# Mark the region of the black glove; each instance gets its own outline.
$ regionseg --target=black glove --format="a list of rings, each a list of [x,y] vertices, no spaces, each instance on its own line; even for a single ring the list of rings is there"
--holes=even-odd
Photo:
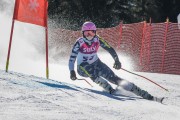
[[[76,74],[74,70],[71,70],[70,72],[70,76],[71,80],[76,80],[77,79]]]
[[[113,68],[117,69],[117,70],[121,69],[121,64],[119,60],[117,61],[115,61]]]

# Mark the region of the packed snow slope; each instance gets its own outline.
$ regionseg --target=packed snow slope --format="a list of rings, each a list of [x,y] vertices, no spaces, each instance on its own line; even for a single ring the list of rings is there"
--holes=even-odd
[[[165,99],[164,104],[146,100],[129,93],[122,90],[119,92],[123,95],[117,96],[113,96],[106,93],[97,85],[88,79],[87,79],[94,87],[89,86],[85,81],[71,81],[69,77],[68,62],[69,56],[66,58],[59,58],[60,54],[58,54],[62,49],[49,48],[49,61],[50,79],[40,78],[45,76],[46,67],[45,62],[45,37],[44,28],[36,25],[15,21],[12,43],[11,54],[9,68],[10,72],[6,73],[3,68],[6,68],[6,61],[13,15],[14,1],[16,0],[0,0],[1,9],[0,14],[0,70],[0,120],[180,120],[180,75],[174,75],[150,73],[138,73],[151,79],[169,90],[169,93],[146,80],[142,78],[126,73],[121,70],[117,71],[112,68],[114,62],[111,56],[107,52],[99,54],[100,59],[110,67],[117,75],[134,83],[143,89],[146,90],[153,95],[159,97],[169,97]],[[123,68],[130,70],[133,70],[133,60],[126,56],[119,55]],[[50,36],[49,38],[49,44],[53,42]],[[82,77],[77,75],[78,79]]]
[[[138,73],[144,75],[153,79],[156,79],[156,82],[160,84],[169,89],[169,93],[150,83],[147,81],[134,77],[134,82],[139,86],[144,89],[148,91],[153,95],[162,97],[163,96],[168,97],[164,102],[164,104],[146,100],[131,94],[121,91],[125,95],[113,96],[108,94],[96,88],[87,88],[79,87],[75,85],[69,83],[57,81],[51,79],[47,79],[30,75],[12,72],[6,72],[0,69],[0,120],[179,120],[180,116],[180,76],[178,75],[157,74],[153,73]]]

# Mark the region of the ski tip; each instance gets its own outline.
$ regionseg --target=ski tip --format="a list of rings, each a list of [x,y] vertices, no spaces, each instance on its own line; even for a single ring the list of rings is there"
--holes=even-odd
[[[162,97],[160,102],[163,103],[163,101],[165,97]]]
[[[166,97],[157,98],[159,97],[154,97],[153,100],[160,103],[163,103],[163,101],[165,98]]]

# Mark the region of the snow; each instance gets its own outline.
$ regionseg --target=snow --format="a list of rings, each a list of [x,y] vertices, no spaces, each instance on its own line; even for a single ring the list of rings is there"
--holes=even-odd
[[[113,96],[100,90],[96,88],[89,88],[76,86],[76,85],[51,79],[47,79],[40,77],[13,72],[11,71],[7,73],[3,70],[0,70],[0,116],[1,120],[42,120],[68,120],[73,119],[104,120],[115,119],[134,120],[179,120],[180,116],[180,88],[179,75],[168,75],[152,73],[139,73],[139,74],[147,76],[152,79],[156,80],[156,82],[164,86],[169,89],[169,93],[148,82],[134,77],[134,83],[139,84],[140,87],[145,89],[154,95],[159,96],[164,96],[169,98],[164,100],[164,104],[146,100],[136,96],[132,96],[126,93],[127,97],[123,96]],[[60,79],[67,79],[65,76]],[[79,81],[73,81],[76,82],[81,82]]]
[[[68,62],[68,58],[61,59],[58,61],[54,62],[53,58],[50,57],[49,69],[50,79],[45,79],[45,54],[40,52],[37,48],[38,44],[43,46],[38,47],[45,51],[44,44],[45,39],[44,28],[34,25],[15,21],[15,24],[11,52],[9,68],[9,72],[5,72],[6,62],[12,19],[12,4],[14,1],[8,2],[5,0],[0,0],[1,2],[6,3],[6,11],[0,11],[0,120],[72,120],[76,119],[81,120],[136,120],[179,120],[180,116],[180,75],[165,74],[136,72],[135,73],[142,75],[154,81],[169,90],[169,93],[150,82],[144,79],[121,70],[114,70],[112,67],[113,63],[113,59],[107,52],[99,53],[100,59],[105,63],[119,76],[134,83],[141,88],[158,97],[167,97],[162,104],[155,102],[146,100],[132,94],[123,90],[119,90],[122,95],[116,96],[112,96],[105,92],[103,92],[101,88],[89,79],[86,79],[93,87],[82,80],[71,81],[69,77]],[[133,63],[131,59],[119,54],[120,59],[124,68],[133,72]],[[83,77],[77,75],[78,79]],[[50,52],[50,54],[56,54],[54,50],[54,53]],[[117,86],[113,85],[114,89]]]
[[[178,25],[179,30],[180,28],[180,12],[179,15],[177,17]]]

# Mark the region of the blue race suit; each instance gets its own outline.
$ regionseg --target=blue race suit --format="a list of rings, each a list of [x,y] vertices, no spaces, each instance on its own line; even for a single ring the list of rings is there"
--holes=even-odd
[[[101,77],[100,76],[117,85],[121,80],[111,69],[98,58],[97,53],[99,46],[100,46],[110,53],[113,58],[115,61],[119,60],[118,56],[113,48],[104,40],[100,37],[96,35],[93,39],[93,40],[90,41],[83,37],[77,39],[77,40],[73,47],[71,55],[69,61],[69,71],[74,70],[74,64],[77,57],[77,70],[79,75],[85,77],[89,77],[94,81],[97,77]]]
[[[84,77],[90,77],[93,81],[101,86],[107,91],[111,94],[115,92],[111,86],[108,83],[101,79],[102,78],[104,78],[114,84],[119,85],[123,88],[128,91],[130,91],[137,95],[149,100],[154,100],[154,97],[146,91],[140,89],[139,87],[132,83],[122,79],[116,75],[114,73],[111,69],[98,58],[97,53],[99,46],[100,46],[109,52],[114,59],[115,61],[119,61],[118,57],[115,51],[108,43],[98,36],[95,36],[92,41],[87,40],[87,39],[82,37],[78,39],[77,40],[72,50],[72,52],[69,61],[69,71],[74,70],[74,64],[77,57],[77,70],[79,74],[80,75]],[[163,100],[161,99],[160,99],[161,101]]]

